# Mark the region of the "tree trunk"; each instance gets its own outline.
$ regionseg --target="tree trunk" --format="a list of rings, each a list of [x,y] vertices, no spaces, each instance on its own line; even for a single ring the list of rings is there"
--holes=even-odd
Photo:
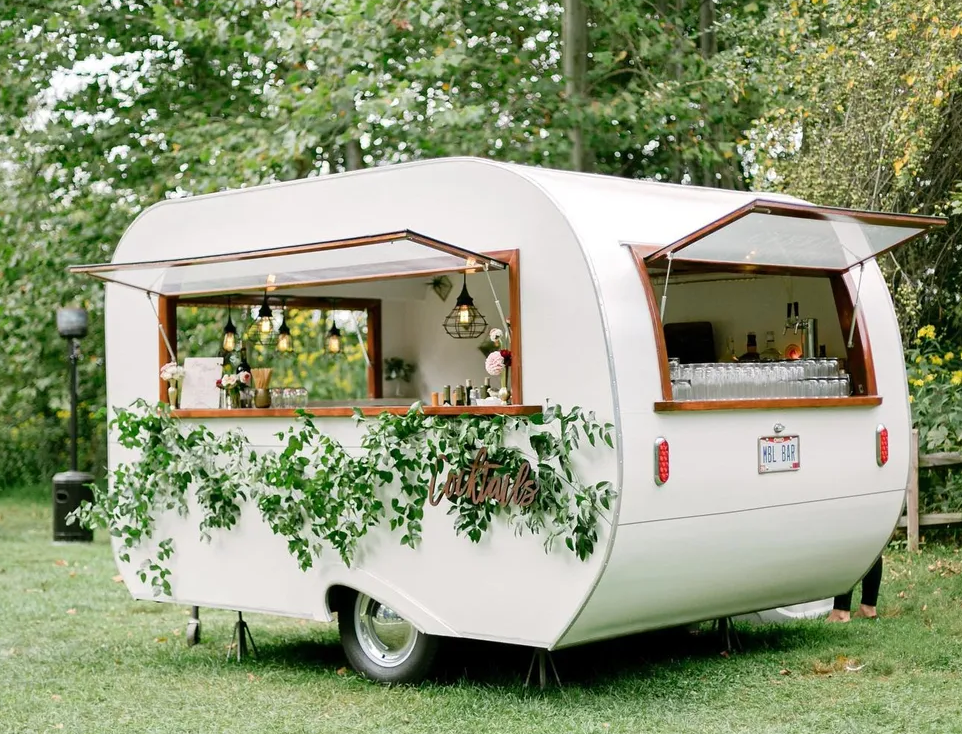
[[[717,51],[716,39],[714,27],[715,23],[715,9],[714,0],[699,0],[699,50],[703,59],[708,60],[712,58]],[[706,162],[702,167],[702,182],[704,186],[713,187],[719,185],[715,173],[714,166]],[[706,129],[711,136],[711,142],[717,142],[720,132],[717,125],[706,125]],[[707,109],[703,111],[707,114]]]
[[[587,18],[583,0],[565,0],[563,22],[563,69],[566,80],[566,96],[569,108],[576,113],[577,121],[573,123],[569,135],[572,145],[570,163],[574,171],[590,171],[589,153],[586,148],[583,125],[579,117],[587,102],[585,93],[587,68]]]
[[[345,165],[347,171],[359,170],[364,167],[362,152],[359,141],[352,139],[345,145]]]

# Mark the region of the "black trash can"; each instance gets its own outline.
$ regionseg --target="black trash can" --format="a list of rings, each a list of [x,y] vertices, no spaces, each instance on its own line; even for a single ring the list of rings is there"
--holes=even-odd
[[[93,501],[93,494],[91,489],[88,485],[94,481],[93,475],[79,471],[65,471],[53,476],[53,541],[72,542],[90,542],[94,539],[92,530],[82,528],[76,523],[67,525],[67,516],[73,511],[78,508],[83,500]]]

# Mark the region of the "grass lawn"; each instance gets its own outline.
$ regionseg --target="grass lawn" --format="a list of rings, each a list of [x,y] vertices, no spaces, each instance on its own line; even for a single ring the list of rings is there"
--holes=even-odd
[[[255,615],[248,618],[261,657],[240,662],[224,660],[234,621],[229,613],[202,610],[202,644],[188,649],[184,639],[186,608],[131,600],[116,575],[112,554],[102,532],[93,544],[53,545],[49,501],[34,493],[0,494],[0,732],[345,732],[700,732],[962,732],[962,555],[954,548],[930,547],[917,556],[892,548],[887,552],[879,621],[856,620],[846,626],[807,622],[765,627],[738,626],[744,651],[726,658],[707,628],[696,634],[680,631],[647,635],[555,653],[564,688],[541,692],[521,687],[531,654],[513,647],[459,642],[448,646],[438,677],[421,687],[384,687],[364,681],[346,668],[335,630],[327,625]]]

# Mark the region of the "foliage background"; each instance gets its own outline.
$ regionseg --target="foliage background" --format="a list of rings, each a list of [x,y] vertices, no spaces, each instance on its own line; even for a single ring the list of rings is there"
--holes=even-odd
[[[738,2],[731,0],[572,0],[544,3],[527,0],[405,0],[295,0],[52,0],[0,1],[0,222],[4,288],[0,298],[0,325],[8,374],[1,383],[0,486],[40,480],[65,465],[66,347],[54,331],[54,313],[60,305],[84,305],[92,326],[81,368],[82,465],[102,473],[105,426],[96,411],[104,402],[102,287],[91,280],[64,275],[67,264],[108,260],[123,231],[144,208],[159,200],[420,158],[466,154],[539,165],[694,184],[782,191],[826,204],[948,215],[951,225],[883,262],[908,344],[922,324],[937,324],[947,343],[962,343],[958,241],[962,196],[959,72],[962,67],[962,0],[798,0]],[[565,41],[588,50],[572,64]]]

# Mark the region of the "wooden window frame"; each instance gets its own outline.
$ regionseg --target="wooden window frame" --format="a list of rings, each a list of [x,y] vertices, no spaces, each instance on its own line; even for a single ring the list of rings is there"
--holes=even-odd
[[[667,348],[659,307],[645,259],[653,250],[653,246],[631,245],[629,247],[645,296],[653,328],[655,347],[659,364],[659,374],[662,399],[654,404],[654,412],[689,412],[693,411],[789,408],[869,407],[882,404],[882,397],[877,394],[877,385],[870,341],[861,310],[857,314],[852,348],[846,347],[847,364],[856,394],[848,397],[796,398],[778,398],[674,401],[672,395]],[[856,286],[849,272],[807,272],[808,276],[829,277],[842,333],[846,336],[851,326]],[[727,268],[720,265],[712,268],[714,272],[742,272],[736,268]],[[784,268],[778,273],[786,274]]]
[[[306,297],[284,297],[285,308],[330,310],[334,308],[341,310],[366,311],[368,319],[368,329],[366,347],[371,363],[367,370],[368,392],[367,400],[383,398],[383,365],[381,357],[381,301],[377,299]],[[160,327],[163,332],[159,337],[160,366],[174,358],[164,359],[168,353],[163,334],[168,338],[172,349],[177,353],[177,306],[189,307],[194,306],[215,308],[220,307],[226,308],[226,298],[181,298],[160,296],[158,300],[158,314],[160,318]],[[263,302],[263,297],[249,294],[232,296],[231,305],[256,306]],[[169,402],[165,381],[160,379],[160,398],[162,402]],[[215,412],[227,412],[233,414],[232,410]]]
[[[446,416],[467,414],[490,415],[531,415],[542,412],[542,405],[523,405],[520,250],[514,249],[478,253],[491,259],[500,261],[507,266],[509,298],[507,319],[510,327],[512,362],[510,378],[512,404],[505,406],[424,406],[424,414]],[[369,394],[376,398],[382,398],[381,319],[381,300],[337,298],[335,304],[346,309],[368,309],[368,349],[372,364],[369,370]],[[189,298],[166,296],[158,296],[159,326],[163,333],[159,337],[159,368],[174,357],[166,358],[168,353],[163,334],[167,335],[176,354],[177,348],[177,320],[176,309],[178,305],[226,305],[225,297],[212,296]],[[295,409],[257,409],[245,410],[181,409],[173,412],[175,416],[185,418],[234,417],[294,417]],[[308,412],[319,417],[343,417],[353,415],[353,406],[311,407]],[[292,308],[331,301],[321,297],[285,297],[286,304]],[[365,415],[375,415],[382,412],[406,412],[407,408],[387,406],[366,406],[359,409]],[[249,293],[247,296],[232,296],[231,303],[259,305],[264,297]],[[400,273],[381,277],[380,280],[419,277],[423,274]],[[160,401],[168,402],[166,382],[159,379]],[[279,288],[274,294],[284,293]]]

